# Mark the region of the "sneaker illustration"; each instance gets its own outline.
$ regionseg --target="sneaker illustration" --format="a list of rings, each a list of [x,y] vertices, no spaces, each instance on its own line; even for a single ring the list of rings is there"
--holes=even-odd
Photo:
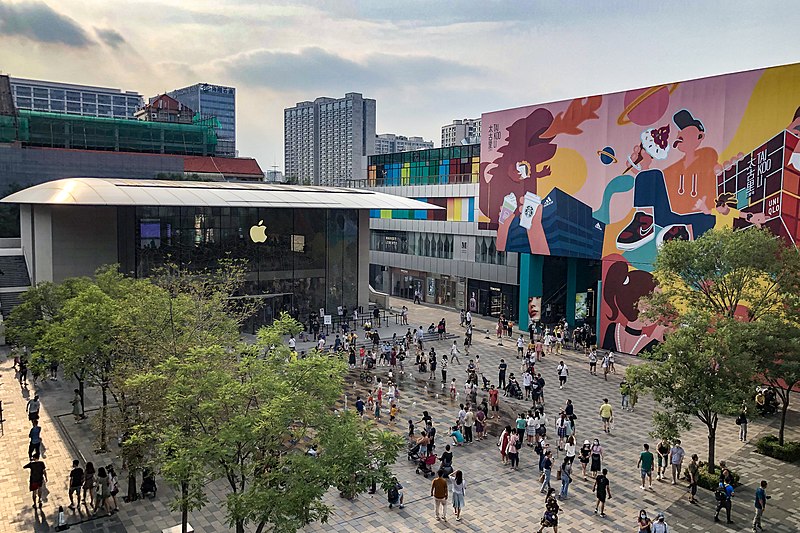
[[[657,247],[661,247],[665,243],[674,240],[685,240],[689,241],[693,239],[692,231],[691,227],[683,224],[675,224],[663,228],[658,234],[656,238],[656,243]]]
[[[652,215],[641,211],[636,211],[630,224],[620,232],[617,238],[617,247],[621,250],[627,251],[634,250],[647,243],[654,238],[655,234],[654,221]]]

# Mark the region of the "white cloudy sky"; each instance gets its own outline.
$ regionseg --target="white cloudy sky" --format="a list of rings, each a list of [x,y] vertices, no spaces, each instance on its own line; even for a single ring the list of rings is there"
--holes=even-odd
[[[800,4],[795,0],[667,0],[663,1],[565,0],[393,0],[45,0],[0,0],[0,71],[16,76],[111,86],[152,95],[198,81],[234,85],[238,90],[238,145],[241,155],[256,156],[264,169],[283,162],[282,110],[298,101],[355,91],[378,100],[377,131],[423,136],[438,142],[440,126],[456,118],[479,116],[481,112],[739,70],[800,61]]]

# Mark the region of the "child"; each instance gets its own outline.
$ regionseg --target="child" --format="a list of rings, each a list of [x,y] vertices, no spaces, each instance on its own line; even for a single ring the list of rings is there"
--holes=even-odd
[[[381,406],[380,402],[376,402],[375,404],[375,408],[374,413],[376,422],[377,421],[379,421],[381,417]]]
[[[372,392],[370,392],[367,402],[367,408],[370,410],[372,410],[375,404]]]
[[[398,408],[396,402],[392,401],[390,405],[390,423],[392,423],[393,424],[398,411]]]
[[[414,439],[415,429],[414,424],[412,419],[408,419],[408,438],[412,440]]]
[[[457,390],[456,378],[452,378],[452,380],[450,384],[450,393],[451,399],[455,399]]]

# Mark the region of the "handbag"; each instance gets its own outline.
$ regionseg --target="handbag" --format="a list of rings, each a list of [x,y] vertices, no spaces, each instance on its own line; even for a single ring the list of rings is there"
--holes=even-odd
[[[539,478],[539,483],[543,483],[545,478],[545,474],[543,473],[542,473]]]

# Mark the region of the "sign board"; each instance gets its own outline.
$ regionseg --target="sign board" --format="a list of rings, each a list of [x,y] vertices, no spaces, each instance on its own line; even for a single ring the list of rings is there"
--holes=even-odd
[[[332,323],[332,315],[324,315],[324,325],[331,325]]]

